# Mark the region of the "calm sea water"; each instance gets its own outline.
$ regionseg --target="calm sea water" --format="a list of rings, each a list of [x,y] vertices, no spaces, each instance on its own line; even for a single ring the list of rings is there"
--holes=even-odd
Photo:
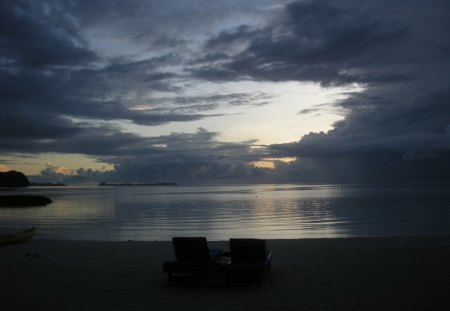
[[[174,236],[205,236],[210,240],[226,240],[232,237],[252,237],[272,239],[406,235],[450,234],[450,185],[397,185],[375,186],[341,185],[246,185],[244,186],[194,187],[173,186],[169,187],[34,187],[22,190],[2,191],[1,195],[16,193],[39,194],[50,197],[55,202],[45,207],[21,208],[0,208],[0,231],[8,231],[35,226],[39,229],[35,239],[119,240],[169,240]]]

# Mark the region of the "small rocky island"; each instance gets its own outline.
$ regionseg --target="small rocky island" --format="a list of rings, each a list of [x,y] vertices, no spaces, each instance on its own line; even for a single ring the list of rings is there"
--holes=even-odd
[[[179,184],[175,183],[168,183],[170,182],[164,183],[110,183],[102,182],[98,185],[101,186],[176,186]]]
[[[4,195],[0,196],[0,207],[25,207],[44,206],[49,204],[52,203],[52,200],[44,196],[36,195]]]
[[[26,187],[30,186],[30,183],[27,177],[22,172],[18,172],[13,170],[5,172],[0,172],[0,187],[3,188],[19,188]]]

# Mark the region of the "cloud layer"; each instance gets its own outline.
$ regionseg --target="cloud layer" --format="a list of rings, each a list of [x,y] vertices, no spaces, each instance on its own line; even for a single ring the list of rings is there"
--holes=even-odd
[[[450,92],[448,84],[450,76],[450,12],[448,1],[379,1],[372,3],[353,0],[334,2],[317,0],[293,2],[253,1],[176,1],[162,4],[158,1],[97,1],[93,2],[29,1],[2,1],[0,12],[1,27],[0,82],[1,105],[0,126],[0,151],[2,155],[52,153],[83,154],[114,165],[116,170],[102,173],[81,169],[74,175],[80,178],[146,181],[208,180],[342,182],[448,181],[450,153]],[[311,133],[292,143],[257,146],[256,141],[228,143],[220,142],[220,134],[200,128],[197,132],[144,137],[118,126],[122,122],[149,127],[165,124],[182,123],[221,117],[231,107],[257,107],[269,103],[270,95],[263,90],[192,95],[186,91],[204,83],[223,83],[240,81],[281,82],[293,81],[314,82],[326,86],[363,84],[364,92],[351,94],[335,106],[347,112],[345,118],[334,125],[334,129],[326,133]],[[266,158],[298,157],[293,163],[277,162],[274,170],[255,168],[251,162]],[[47,167],[41,175],[58,172]],[[311,107],[300,112],[306,114],[315,110]]]

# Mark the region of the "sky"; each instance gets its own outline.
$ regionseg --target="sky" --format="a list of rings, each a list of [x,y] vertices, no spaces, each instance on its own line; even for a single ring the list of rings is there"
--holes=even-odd
[[[257,182],[344,183],[447,182],[450,178],[450,5],[447,0],[349,1],[215,0],[127,1],[37,1],[3,0],[0,5],[0,171],[15,170],[24,172],[32,181],[63,182],[74,184],[106,182],[249,183]]]

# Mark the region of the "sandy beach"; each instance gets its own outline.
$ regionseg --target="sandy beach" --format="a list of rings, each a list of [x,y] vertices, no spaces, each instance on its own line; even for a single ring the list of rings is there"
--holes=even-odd
[[[334,239],[268,240],[267,244],[273,253],[272,269],[266,274],[262,286],[237,284],[229,287],[213,286],[167,286],[167,277],[162,271],[162,261],[174,258],[172,242],[136,242],[56,241],[33,240],[25,243],[0,247],[0,267],[1,275],[0,290],[2,310],[450,310],[450,236],[430,237],[364,238]],[[228,242],[210,242],[210,247],[228,249]]]

